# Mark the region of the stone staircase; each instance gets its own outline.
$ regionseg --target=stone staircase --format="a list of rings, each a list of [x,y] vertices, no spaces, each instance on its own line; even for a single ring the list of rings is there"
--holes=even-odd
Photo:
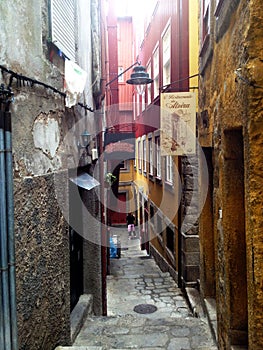
[[[116,259],[111,262],[111,273],[107,278],[107,296],[108,316],[95,316],[89,313],[82,312],[83,316],[79,320],[75,329],[81,329],[76,338],[77,331],[72,331],[73,347],[67,347],[58,346],[55,350],[111,350],[115,349],[124,350],[130,349],[153,350],[217,350],[209,327],[208,320],[199,309],[196,298],[193,298],[193,307],[188,308],[191,300],[187,300],[169,273],[161,271],[153,259],[140,250],[139,242],[133,241],[127,249],[122,251],[121,259]],[[85,308],[86,299],[84,298],[81,310]],[[76,319],[79,313],[77,311]]]
[[[206,321],[202,321],[194,317],[184,318],[163,318],[126,315],[124,316],[100,317],[88,317],[81,332],[76,339],[73,347],[59,347],[55,350],[97,350],[130,349],[159,350],[163,349],[172,350],[215,350],[218,348],[214,346]]]

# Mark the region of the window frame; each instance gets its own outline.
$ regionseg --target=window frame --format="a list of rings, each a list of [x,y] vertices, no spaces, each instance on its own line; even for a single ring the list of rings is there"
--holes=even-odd
[[[213,4],[211,0],[203,0],[201,1],[200,24],[200,47],[201,47],[199,55],[200,57],[200,70],[201,74],[204,74],[205,69],[210,58],[213,54],[213,43],[211,39],[211,36],[214,30],[214,25],[212,13],[212,6]],[[207,27],[206,29],[204,28]]]
[[[166,247],[173,255],[175,252],[175,232],[174,228],[170,227],[170,225],[167,225],[166,230]]]
[[[123,72],[124,72],[123,66],[118,66],[118,83],[124,83],[124,76]]]
[[[50,35],[52,43],[62,52],[65,57],[75,62],[76,58],[76,41],[77,19],[76,12],[77,8],[76,4],[76,0],[68,0],[64,7],[59,6],[59,0],[50,0],[49,3],[50,30]],[[67,40],[63,40],[63,38],[67,38]]]
[[[120,162],[120,171],[125,172],[129,171],[129,164],[128,160],[124,160]]]
[[[146,107],[145,98],[145,91],[144,91],[141,96],[141,107],[142,113],[144,111]]]
[[[210,34],[211,27],[210,22],[211,19],[210,16],[210,11],[211,1],[209,0],[203,0],[202,17],[202,35],[201,37],[203,46],[208,39]]]
[[[155,48],[153,52],[153,99],[157,98],[159,95],[160,79],[159,64],[160,60],[160,56],[159,43],[158,43]]]
[[[141,150],[141,138],[139,138],[138,141],[138,149],[137,153],[138,163],[138,170],[141,171],[142,169],[142,165]]]
[[[136,107],[136,95],[134,92],[132,97],[133,109],[133,119],[135,122],[136,119],[136,115],[137,117],[136,112],[137,108]]]
[[[142,138],[142,169],[144,174],[146,175],[147,171],[147,149],[146,138],[145,134]]]
[[[162,66],[163,74],[163,81],[162,86],[169,85],[171,82],[171,30],[170,19],[162,35],[162,58],[163,58],[162,62],[163,68]],[[169,70],[169,74],[167,74],[167,70]]]
[[[141,112],[140,107],[140,95],[137,93],[135,94],[136,98],[135,96],[136,100],[136,117],[139,117]]]
[[[165,182],[171,185],[173,185],[173,159],[171,155],[167,155],[166,157],[165,155]]]
[[[147,105],[150,105],[152,101],[152,84],[147,84]],[[148,75],[149,73],[149,77],[153,76],[152,75],[151,62],[149,62],[147,66],[147,70],[146,68]]]
[[[154,169],[153,158],[154,160],[153,153],[153,145],[152,134],[149,134],[148,137],[148,154],[149,170],[149,175],[152,176],[154,175]]]
[[[217,41],[221,39],[229,27],[233,11],[234,13],[237,7],[240,2],[240,0],[217,0],[215,4],[215,8],[214,15],[216,19],[215,35]]]
[[[156,175],[155,175],[157,179],[161,180],[162,176],[161,171],[161,154],[160,139],[160,135],[156,135],[155,138],[155,161]]]

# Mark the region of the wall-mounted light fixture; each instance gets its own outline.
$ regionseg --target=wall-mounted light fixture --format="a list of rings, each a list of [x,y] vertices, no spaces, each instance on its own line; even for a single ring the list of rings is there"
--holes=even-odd
[[[91,156],[92,161],[94,161],[98,159],[98,154],[96,146],[96,142],[93,142],[92,136],[94,135],[90,134],[86,129],[80,136],[81,136],[81,139],[82,143],[78,142],[78,147],[79,153],[81,149],[85,149],[86,153],[87,156]]]
[[[139,65],[139,66],[133,68],[133,73],[131,74],[131,78],[126,81],[127,84],[134,85],[136,86],[136,91],[137,89],[138,94],[142,95],[144,92],[147,84],[149,84],[153,82],[153,79],[150,78],[148,73],[146,72],[146,68],[143,66]]]
[[[133,68],[133,73],[131,74],[131,78],[126,81],[126,83],[131,85],[135,85],[137,90],[138,94],[142,95],[145,90],[146,85],[152,83],[153,79],[150,78],[148,72],[147,74],[146,69],[143,65],[142,67],[140,62],[136,61],[136,62],[122,72],[113,79],[106,84],[106,87],[116,80],[125,73],[132,68]]]
[[[82,144],[82,146],[79,142],[79,148],[86,148],[89,144],[91,140],[91,136],[92,136],[87,130],[83,130],[85,131],[81,134]]]

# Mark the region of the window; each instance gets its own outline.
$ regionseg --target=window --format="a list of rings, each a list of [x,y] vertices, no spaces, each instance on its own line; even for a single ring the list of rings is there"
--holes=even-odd
[[[142,109],[143,112],[145,109],[145,92],[143,92],[142,97],[141,95],[142,101],[141,103]]]
[[[118,76],[118,81],[119,83],[123,83],[124,81],[123,67],[121,66],[119,66],[118,69],[118,74],[119,78]]]
[[[147,156],[146,149],[146,139],[144,139],[143,142],[143,172],[146,173],[147,171],[147,158],[146,154]]]
[[[203,13],[202,30],[202,42],[204,43],[207,39],[207,38],[210,33],[210,0],[203,0]]]
[[[124,162],[123,160],[120,164],[120,170],[127,170],[128,168],[126,159]]]
[[[154,87],[154,98],[156,98],[159,94],[159,50],[158,46],[153,55],[153,77],[154,83],[153,81]]]
[[[138,144],[138,167],[140,171],[142,168],[142,164],[141,149],[141,142],[139,139]]]
[[[75,30],[76,26],[75,17],[75,0],[50,0],[51,18],[51,40],[64,55],[71,60],[75,61]]]
[[[202,0],[201,3],[200,22],[201,20],[200,27],[200,40],[201,44],[200,57],[200,70],[201,74],[203,74],[205,69],[206,68],[210,58],[213,54],[213,43],[211,39],[210,40],[210,35],[213,30],[214,29],[210,26],[214,24],[211,21],[211,16],[210,14],[212,10],[211,7],[211,0]]]
[[[171,83],[171,39],[170,24],[164,33],[162,41],[163,45],[163,85],[167,85]]]
[[[133,96],[133,118],[135,121],[137,116],[138,118],[140,115],[140,95],[137,93],[136,92]]]
[[[145,20],[146,28],[148,29],[152,20],[158,5],[159,4],[157,0],[148,0],[147,3],[147,11],[145,13]]]
[[[136,97],[136,116],[138,117],[140,114],[140,96],[137,92]]]
[[[133,120],[136,120],[136,95],[138,94],[133,94]]]
[[[215,10],[214,14],[216,18],[216,29],[215,27],[216,39],[219,41],[228,29],[231,22],[232,14],[235,12],[240,0],[217,0],[215,6]]]
[[[173,254],[175,249],[174,234],[174,230],[170,227],[168,226],[166,229],[166,244],[168,249],[169,249]]]
[[[163,229],[162,218],[158,213],[157,218],[157,234],[161,239],[163,235]]]
[[[156,176],[157,178],[161,178],[161,158],[160,141],[160,136],[158,136],[155,138],[156,154]]]
[[[170,183],[171,185],[173,182],[173,161],[172,156],[168,155],[167,157],[166,155],[165,161],[166,165],[165,178],[166,182]]]
[[[152,84],[148,84],[147,87],[147,103],[148,105],[151,104],[151,93],[152,89],[151,88]],[[147,67],[147,72],[149,75],[150,78],[152,75],[151,71],[151,67],[150,62]]]
[[[152,175],[153,175],[153,151],[152,142],[152,138],[148,138],[148,146],[149,158],[148,156],[149,162],[149,174]]]
[[[155,213],[153,204],[151,202],[150,207],[150,218],[153,219]]]

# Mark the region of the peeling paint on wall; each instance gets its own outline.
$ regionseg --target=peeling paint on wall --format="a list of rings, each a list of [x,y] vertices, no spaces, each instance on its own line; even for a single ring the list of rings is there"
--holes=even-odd
[[[33,130],[33,135],[34,143],[35,147],[41,149],[44,153],[52,158],[55,156],[57,148],[58,148],[60,140],[60,135],[59,126],[57,120],[50,116],[45,114],[40,114],[37,118],[34,123]]]

